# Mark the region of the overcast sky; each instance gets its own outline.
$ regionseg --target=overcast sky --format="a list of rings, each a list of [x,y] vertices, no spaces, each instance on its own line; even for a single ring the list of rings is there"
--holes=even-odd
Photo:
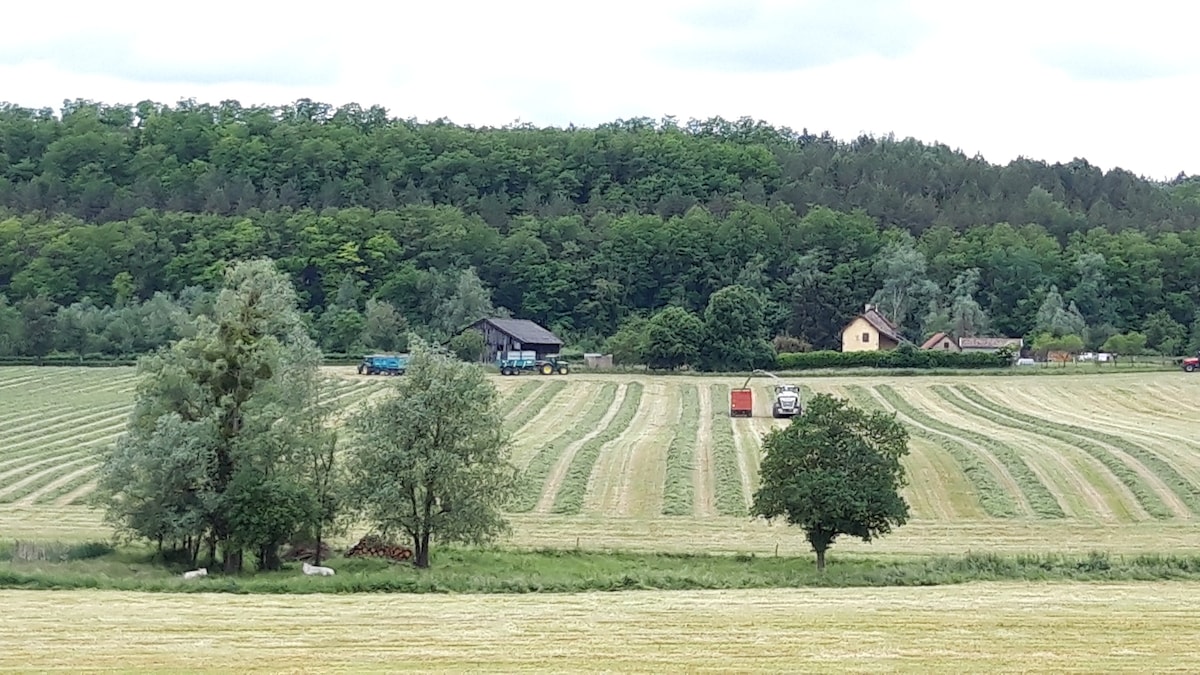
[[[292,3],[215,0],[195,3],[67,1],[50,4],[22,3],[4,7],[5,38],[0,45],[0,101],[59,110],[64,99],[82,98],[114,103],[238,100],[244,104],[284,104],[305,97],[333,104],[383,105],[391,115],[426,120],[444,117],[466,125],[502,125],[518,120],[541,126],[591,126],[620,118],[742,116],[847,140],[863,132],[936,141],[1000,164],[1022,155],[1051,162],[1084,158],[1106,170],[1118,166],[1155,180],[1200,173],[1200,136],[1194,129],[1200,89],[1199,2],[1108,2],[1011,0],[1002,4],[940,0],[694,0],[524,1],[379,1]]]

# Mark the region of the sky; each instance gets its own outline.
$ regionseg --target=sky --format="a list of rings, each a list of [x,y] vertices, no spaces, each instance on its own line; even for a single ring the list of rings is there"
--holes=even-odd
[[[617,119],[743,117],[848,140],[865,133],[941,143],[1001,165],[1021,156],[1053,163],[1082,158],[1107,171],[1116,166],[1153,180],[1200,174],[1200,134],[1190,133],[1200,90],[1200,42],[1194,38],[1200,3],[1177,1],[1105,2],[1012,0],[1000,4],[941,0],[648,0],[368,1],[316,4],[213,0],[202,3],[63,0],[52,5],[16,4],[3,10],[7,32],[0,46],[0,102],[59,110],[67,98],[131,104],[144,100],[278,105],[305,98],[332,104],[382,105],[395,117],[494,127],[518,122],[542,126],[592,126]]]

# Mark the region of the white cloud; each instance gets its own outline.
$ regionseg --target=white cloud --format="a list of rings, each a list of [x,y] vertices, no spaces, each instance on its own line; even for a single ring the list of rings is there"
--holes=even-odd
[[[1102,3],[1021,1],[989,6],[945,0],[855,3],[719,0],[700,8],[686,0],[595,2],[369,2],[289,6],[217,0],[203,4],[62,2],[47,22],[45,6],[6,7],[6,25],[16,26],[0,48],[1,97],[24,106],[57,108],[64,99],[86,98],[115,104],[149,99],[169,103],[185,98],[279,104],[305,97],[330,103],[383,104],[393,115],[498,126],[518,119],[538,125],[591,125],[628,117],[753,117],[773,124],[849,138],[863,132],[938,141],[1001,163],[1021,155],[1053,162],[1082,157],[1106,169],[1118,166],[1156,179],[1200,171],[1200,139],[1188,132],[1192,94],[1200,83],[1200,51],[1188,32],[1200,17],[1200,5],[1183,2]]]

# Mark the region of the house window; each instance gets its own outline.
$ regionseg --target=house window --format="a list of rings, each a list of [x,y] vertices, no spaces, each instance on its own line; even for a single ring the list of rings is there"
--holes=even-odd
[[[861,338],[862,342],[867,343],[871,342],[870,341],[870,334],[867,332],[863,332]]]

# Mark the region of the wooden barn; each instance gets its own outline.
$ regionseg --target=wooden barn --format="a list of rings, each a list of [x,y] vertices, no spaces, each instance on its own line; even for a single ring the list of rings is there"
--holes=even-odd
[[[563,346],[563,341],[545,328],[528,319],[485,318],[474,323],[465,330],[478,330],[484,335],[485,347],[482,358],[487,362],[495,361],[498,355],[510,351],[535,351],[539,359],[552,355],[559,354]]]

